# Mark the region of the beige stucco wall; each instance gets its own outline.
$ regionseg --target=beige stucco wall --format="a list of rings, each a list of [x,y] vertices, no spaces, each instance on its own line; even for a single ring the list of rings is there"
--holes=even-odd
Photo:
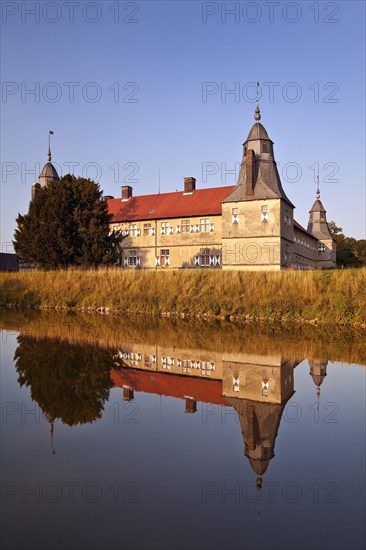
[[[281,199],[272,199],[268,200],[260,200],[223,203],[222,240],[223,269],[247,269],[251,270],[258,269],[273,270],[280,269],[281,263]],[[262,206],[268,206],[268,221],[262,221]],[[238,208],[238,222],[234,223],[232,210]]]
[[[128,235],[122,242],[123,258],[128,257],[131,250],[136,250],[141,261],[139,267],[143,268],[164,269],[170,269],[195,266],[194,258],[200,254],[201,248],[209,248],[211,256],[220,256],[220,263],[215,262],[215,267],[219,267],[221,263],[221,241],[222,237],[221,224],[222,216],[201,216],[179,219],[170,219],[111,224],[111,228],[121,229],[123,231],[129,231],[131,225],[135,226],[137,235]],[[161,250],[169,250],[169,265],[163,265],[164,261],[157,265],[156,258],[161,258]],[[179,227],[182,227],[182,220],[189,220],[190,226],[196,230],[187,232],[179,232]],[[148,222],[155,231],[154,235],[144,236],[144,226]],[[205,229],[201,223],[203,219],[208,220]],[[169,224],[169,228],[165,227],[165,235],[162,231],[163,224]]]
[[[335,242],[330,240],[319,241],[293,225],[293,208],[284,199],[269,199],[223,203],[222,208],[222,215],[145,221],[111,224],[111,228],[119,229],[127,234],[122,243],[122,266],[127,268],[142,268],[164,270],[192,267],[203,267],[196,262],[202,248],[209,249],[210,262],[209,267],[250,271],[274,271],[282,269],[299,269],[330,268],[335,267]],[[189,220],[190,227],[196,228],[187,232],[182,232],[182,220]],[[136,250],[137,264],[128,263],[130,252]],[[154,234],[144,236],[144,225],[150,223]],[[268,208],[268,220],[262,221],[262,205]],[[162,250],[169,251],[169,263],[162,255]],[[203,231],[201,219],[207,219],[207,230]],[[237,221],[233,219],[233,208],[238,208]],[[163,224],[169,224],[164,234],[162,230]],[[320,244],[324,244],[324,250],[319,249]],[[132,225],[134,230],[130,231]]]

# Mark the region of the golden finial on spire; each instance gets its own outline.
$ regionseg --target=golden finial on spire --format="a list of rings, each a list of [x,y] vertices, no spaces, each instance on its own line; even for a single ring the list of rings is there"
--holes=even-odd
[[[261,116],[258,102],[259,98],[259,83],[257,80],[256,87],[256,106],[254,118],[258,123],[261,118]]]

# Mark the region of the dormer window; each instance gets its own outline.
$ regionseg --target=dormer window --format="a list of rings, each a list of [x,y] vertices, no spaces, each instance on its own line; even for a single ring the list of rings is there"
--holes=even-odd
[[[268,207],[267,205],[263,205],[261,208],[262,222],[268,222]]]

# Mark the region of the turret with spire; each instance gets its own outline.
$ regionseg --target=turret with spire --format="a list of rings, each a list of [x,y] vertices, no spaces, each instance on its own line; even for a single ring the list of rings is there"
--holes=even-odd
[[[320,198],[319,176],[317,180],[316,198],[310,211],[309,221],[307,231],[319,240],[318,255],[319,266],[322,268],[332,268],[336,266],[336,245],[332,238],[326,218],[326,211]]]
[[[53,135],[53,131],[49,131],[48,142],[48,151],[47,155],[48,161],[44,166],[39,176],[39,182],[32,184],[32,201],[37,193],[43,188],[47,186],[54,181],[60,181],[59,175],[56,170],[51,161],[52,160],[51,151],[51,145],[50,141],[51,139],[51,135]]]
[[[223,202],[229,202],[236,201],[281,198],[288,202],[293,207],[285,193],[282,186],[274,157],[273,142],[269,137],[267,131],[260,121],[262,119],[259,104],[259,83],[257,83],[257,91],[256,106],[254,116],[255,122],[249,132],[248,136],[243,145],[244,149],[238,181],[234,191]]]
[[[252,270],[256,269],[277,270],[288,266],[288,260],[287,248],[293,244],[293,230],[292,223],[294,206],[287,196],[282,186],[274,154],[273,143],[261,121],[262,117],[259,104],[259,83],[257,83],[257,95],[254,116],[254,122],[243,145],[243,154],[238,178],[235,188],[223,201],[222,210],[222,236],[223,244],[222,265],[223,269],[231,269],[235,268]]]

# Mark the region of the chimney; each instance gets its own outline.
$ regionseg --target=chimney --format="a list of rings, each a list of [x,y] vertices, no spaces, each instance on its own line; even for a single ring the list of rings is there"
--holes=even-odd
[[[254,193],[253,185],[254,181],[255,159],[255,155],[253,150],[249,148],[246,152],[245,160],[246,166],[246,185],[245,194],[246,196],[255,194]]]
[[[31,189],[31,198],[33,201],[36,195],[41,189],[41,185],[38,183],[33,183]]]
[[[185,398],[185,413],[195,413],[197,410],[197,405],[196,401],[193,397],[187,396]]]
[[[194,192],[196,188],[196,179],[193,177],[186,177],[188,178],[184,178],[184,193],[187,194]]]
[[[126,201],[130,199],[132,196],[132,191],[133,191],[132,187],[128,186],[121,186],[121,193],[122,201]]]
[[[134,399],[134,393],[133,389],[127,386],[123,386],[123,400],[125,401],[129,401]]]

